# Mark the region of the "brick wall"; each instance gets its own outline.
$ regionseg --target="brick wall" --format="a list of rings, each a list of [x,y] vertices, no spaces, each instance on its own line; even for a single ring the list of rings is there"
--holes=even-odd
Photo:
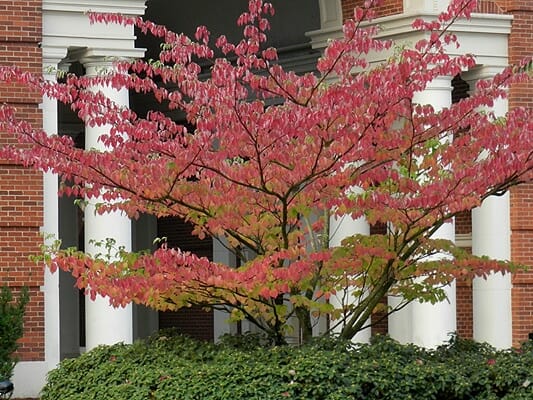
[[[376,9],[377,17],[399,14],[403,13],[403,0],[384,0],[380,6]],[[356,6],[362,7],[364,3],[364,0],[343,0],[342,3],[343,20],[353,17],[353,11]]]
[[[384,335],[388,333],[388,318],[385,311],[380,311],[372,314],[371,320],[372,322],[371,335]],[[387,228],[386,224],[382,223],[370,226],[370,235],[377,234],[385,235],[387,232]],[[386,308],[388,302],[386,296],[379,302]]]
[[[504,11],[500,4],[497,3],[497,0],[478,0],[477,6],[475,12],[482,13],[498,14],[502,14],[505,12]]]
[[[529,0],[496,0],[506,12],[513,15],[513,19],[511,33],[509,41],[509,57],[510,63],[516,63],[525,57],[533,55],[533,1]],[[533,83],[525,84],[515,85],[510,92],[510,106],[520,106],[533,107]]]
[[[512,231],[511,242],[511,254],[512,260],[529,266],[533,266],[533,185],[531,184],[515,188],[511,192],[511,227]],[[513,323],[513,342],[517,344],[527,339],[529,333],[533,333],[533,271],[513,274],[512,282],[513,286],[512,293],[512,297],[513,313],[512,317]]]
[[[469,279],[456,280],[456,310],[457,332],[458,336],[462,338],[473,338],[473,303],[472,305],[473,298],[472,281]]]
[[[515,188],[511,189],[511,259],[533,267],[533,184]],[[504,11],[513,15],[512,27],[509,42],[509,57],[510,63],[516,63],[523,58],[533,54],[533,0],[495,0]],[[529,333],[533,332],[533,271],[514,274],[513,279],[512,299],[513,309],[513,342],[517,344],[527,339]],[[511,88],[509,99],[510,107],[520,106],[533,107],[533,83],[516,85]]]
[[[456,303],[457,333],[460,338],[473,338],[473,298],[472,279],[458,279],[456,282]],[[456,235],[472,233],[472,215],[470,211],[466,212],[463,212],[456,216],[455,221],[455,229]],[[464,249],[470,253],[471,253],[471,246]]]
[[[42,187],[42,174],[0,160],[0,285],[9,285],[17,295],[20,286],[28,286],[30,290],[30,302],[26,311],[24,327],[24,336],[20,341],[19,358],[25,361],[44,360],[44,298],[40,288],[43,284],[43,269],[28,260],[29,255],[38,253],[41,240],[39,229],[43,222]],[[42,66],[41,52],[37,44],[41,41],[41,0],[0,0],[0,65],[17,65],[25,70],[40,74]],[[40,101],[38,94],[16,85],[0,85],[0,102],[10,104],[17,107],[17,117],[31,122],[40,128],[42,124],[41,114],[38,108]],[[4,132],[0,132],[0,146],[15,141]]]
[[[473,338],[473,309],[472,300],[473,296],[472,285],[472,280],[468,279],[456,280],[456,311],[457,333],[459,337],[466,338]],[[456,235],[471,235],[472,231],[472,215],[470,211],[460,213],[455,218],[455,231]],[[457,75],[452,81],[452,103],[456,103],[462,99],[468,97],[469,85]],[[471,251],[470,247],[465,250]]]

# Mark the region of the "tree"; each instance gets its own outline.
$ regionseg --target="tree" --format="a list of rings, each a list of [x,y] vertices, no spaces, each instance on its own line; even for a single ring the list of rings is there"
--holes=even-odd
[[[468,17],[475,6],[475,0],[455,0],[435,22],[414,21],[412,28],[427,31],[429,35],[411,48],[391,50],[393,43],[376,39],[377,28],[363,24],[374,16],[375,0],[354,11],[354,18],[343,23],[344,38],[330,42],[314,73],[298,75],[278,65],[276,50],[265,46],[273,6],[260,0],[249,0],[249,8],[237,21],[243,28],[243,40],[234,44],[221,35],[212,46],[208,28],[198,27],[194,39],[144,20],[116,15],[90,15],[92,22],[132,25],[165,41],[158,61],[117,61],[115,70],[94,78],[67,75],[61,84],[48,82],[12,67],[0,69],[1,81],[22,83],[69,105],[87,125],[112,125],[111,133],[100,136],[108,151],[78,149],[68,136],[52,136],[16,118],[15,110],[4,105],[0,110],[1,127],[17,136],[23,147],[5,147],[0,154],[35,168],[59,173],[64,195],[101,199],[100,213],[118,209],[135,218],[141,213],[184,218],[195,225],[195,235],[219,238],[241,259],[242,267],[233,268],[163,245],[152,254],[129,254],[107,242],[108,250],[118,253],[118,260],[49,247],[46,259],[51,269],[69,269],[91,296],[104,295],[116,306],[133,301],[164,311],[194,304],[228,311],[235,320],[247,318],[279,343],[283,343],[290,317],[297,316],[304,341],[310,337],[314,316],[329,316],[333,325],[343,322],[342,337],[349,338],[367,325],[368,317],[380,307],[380,301],[386,294],[401,295],[403,301],[388,314],[414,300],[437,302],[445,297],[442,287],[459,276],[485,276],[491,271],[507,271],[516,267],[511,264],[470,256],[447,240],[435,239],[434,233],[456,215],[479,205],[485,198],[505,192],[510,187],[533,179],[533,146],[531,109],[515,108],[500,119],[485,110],[513,83],[530,79],[528,60],[478,84],[474,95],[440,111],[412,99],[438,76],[454,76],[476,64],[473,55],[450,57],[443,48],[459,44],[448,28],[457,18]],[[184,120],[176,121],[154,110],[142,118],[129,109],[121,108],[91,88],[96,84],[128,89],[153,96],[167,110],[180,110]],[[385,234],[348,236],[340,246],[329,248],[329,220],[332,215],[364,216],[371,224],[385,223],[392,228]],[[369,66],[368,52],[391,52],[386,64]],[[344,290],[360,301],[335,306],[329,299]]]

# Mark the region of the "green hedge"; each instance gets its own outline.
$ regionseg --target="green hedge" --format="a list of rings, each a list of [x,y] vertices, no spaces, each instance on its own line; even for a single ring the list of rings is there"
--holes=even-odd
[[[13,357],[13,353],[17,350],[18,346],[17,340],[23,335],[23,319],[26,306],[29,300],[28,288],[23,288],[17,301],[14,301],[11,289],[6,286],[0,287],[0,381],[11,377],[15,365],[17,360]]]
[[[496,351],[491,347],[453,338],[449,344],[434,351],[426,351],[411,345],[403,346],[383,336],[370,345],[356,346],[325,340],[301,347],[267,347],[254,345],[248,339],[243,349],[228,343],[217,346],[198,342],[179,336],[158,335],[147,341],[128,345],[102,346],[77,358],[63,361],[58,368],[50,373],[40,400],[106,399],[111,400],[181,399],[219,400],[320,399],[388,399],[392,400],[413,399],[509,399],[533,399],[533,345],[525,344],[520,350]]]

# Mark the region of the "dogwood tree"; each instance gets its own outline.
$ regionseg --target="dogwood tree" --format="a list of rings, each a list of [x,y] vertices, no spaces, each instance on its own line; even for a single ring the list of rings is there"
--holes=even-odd
[[[329,317],[331,329],[342,321],[341,337],[350,338],[363,329],[385,295],[398,295],[403,299],[393,311],[414,300],[437,302],[444,299],[443,286],[460,276],[485,276],[491,271],[508,271],[512,264],[471,256],[448,241],[435,239],[434,233],[457,214],[480,205],[483,199],[533,179],[533,127],[530,109],[515,108],[499,119],[487,112],[496,98],[505,96],[510,83],[530,79],[527,62],[506,69],[489,81],[479,81],[473,95],[440,111],[412,99],[437,77],[456,75],[476,64],[473,55],[450,57],[444,48],[459,45],[447,28],[458,18],[468,18],[475,5],[475,0],[454,0],[435,22],[414,21],[413,28],[429,33],[412,47],[393,50],[392,42],[376,39],[377,27],[367,24],[377,2],[369,1],[343,24],[343,38],[329,42],[313,73],[299,75],[278,64],[276,49],[266,46],[272,5],[261,0],[249,0],[249,7],[236,22],[243,27],[243,39],[233,44],[224,36],[212,39],[206,27],[199,27],[192,38],[141,19],[108,14],[89,16],[93,22],[132,25],[165,41],[157,61],[118,61],[114,70],[96,77],[67,75],[61,83],[49,82],[15,68],[0,67],[1,81],[18,82],[69,105],[88,126],[112,126],[100,139],[107,151],[77,148],[69,136],[48,136],[44,131],[16,118],[16,110],[5,105],[0,108],[0,128],[13,133],[24,146],[4,147],[1,154],[24,165],[57,173],[63,183],[61,194],[101,200],[98,213],[120,210],[135,219],[141,212],[158,216],[178,216],[195,225],[194,234],[221,239],[242,263],[237,269],[163,245],[152,254],[131,254],[115,248],[119,257],[91,256],[75,250],[47,249],[46,259],[52,271],[58,268],[73,272],[78,284],[92,295],[102,294],[118,307],[133,301],[164,311],[194,305],[227,310],[234,320],[247,319],[282,344],[292,316],[297,318],[304,341],[310,337],[315,316]],[[350,235],[339,246],[329,247],[331,216],[364,217],[371,224],[388,224],[387,234]],[[120,107],[93,89],[97,84],[152,95],[162,106],[142,118],[131,109]],[[387,62],[370,66],[367,60],[369,52],[388,52]],[[358,301],[331,302],[331,297],[342,293]],[[168,110],[178,110],[183,119],[173,120],[164,113]]]

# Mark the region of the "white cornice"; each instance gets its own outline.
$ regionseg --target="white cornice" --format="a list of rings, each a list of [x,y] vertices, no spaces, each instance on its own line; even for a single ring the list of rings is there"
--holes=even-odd
[[[452,32],[486,33],[487,34],[502,34],[506,35],[510,34],[511,28],[511,24],[513,17],[509,15],[483,14],[473,14],[470,20],[461,19],[455,22],[450,30]],[[412,36],[420,35],[420,32],[413,30],[412,23],[417,17],[427,21],[436,19],[439,13],[410,13],[388,16],[377,19],[372,23],[380,26],[380,31],[377,37],[385,39],[395,39],[396,37],[405,35]],[[321,48],[326,46],[328,39],[333,39],[342,37],[342,27],[338,26],[307,32],[306,35],[312,39],[313,48]]]
[[[309,31],[304,34],[311,39],[311,44],[313,49],[324,49],[328,44],[329,40],[341,38],[343,34],[341,25],[336,27],[330,27],[317,30]]]
[[[126,15],[143,15],[146,8],[144,0],[43,0],[43,56],[48,59],[46,64],[53,64],[59,55],[68,53],[69,61],[73,52],[87,54],[91,59],[99,56],[103,58],[115,57],[122,58],[138,58],[144,56],[144,49],[136,49],[134,30],[132,26],[124,26],[117,24],[91,24],[85,12],[89,11],[118,13]]]
[[[42,46],[43,65],[45,69],[49,67],[57,67],[60,62],[66,57],[67,53],[67,49],[62,46],[55,46],[48,44]]]
[[[484,14],[475,13],[469,20],[461,19],[455,22],[449,30],[456,35],[461,46],[458,50],[454,48],[449,51],[453,55],[466,54],[474,54],[479,64],[502,65],[507,65],[508,49],[508,36],[511,30],[512,16],[508,15]],[[392,40],[398,43],[413,44],[428,34],[413,29],[411,25],[414,19],[419,18],[429,21],[437,19],[438,13],[434,12],[425,12],[423,13],[408,13],[389,16],[376,19],[371,23],[381,27],[377,37],[383,39]],[[322,50],[327,46],[329,40],[342,37],[342,26],[337,26],[305,33],[311,40],[313,49]],[[378,63],[386,60],[388,53],[369,55],[369,61]]]
[[[99,12],[119,13],[129,15],[143,15],[146,9],[145,0],[80,0],[74,2],[71,0],[43,0],[42,11],[51,11],[83,13],[89,10]]]
[[[511,26],[512,16],[508,15],[484,14],[474,13],[470,20],[462,19],[457,20],[451,27],[450,32],[458,33],[459,32],[466,32],[480,34],[510,34]],[[420,18],[426,21],[436,20],[439,13],[409,13],[389,16],[376,19],[374,23],[380,26],[380,32],[377,37],[387,39],[400,35],[414,35],[420,32],[412,29],[412,23],[415,19]]]
[[[127,50],[119,48],[115,49],[107,47],[103,48],[99,48],[91,47],[92,48],[79,49],[69,52],[69,58],[72,58],[80,62],[85,65],[90,63],[101,64],[107,61],[108,63],[116,60],[125,59],[134,59],[143,57],[145,49],[140,49],[134,48]]]

